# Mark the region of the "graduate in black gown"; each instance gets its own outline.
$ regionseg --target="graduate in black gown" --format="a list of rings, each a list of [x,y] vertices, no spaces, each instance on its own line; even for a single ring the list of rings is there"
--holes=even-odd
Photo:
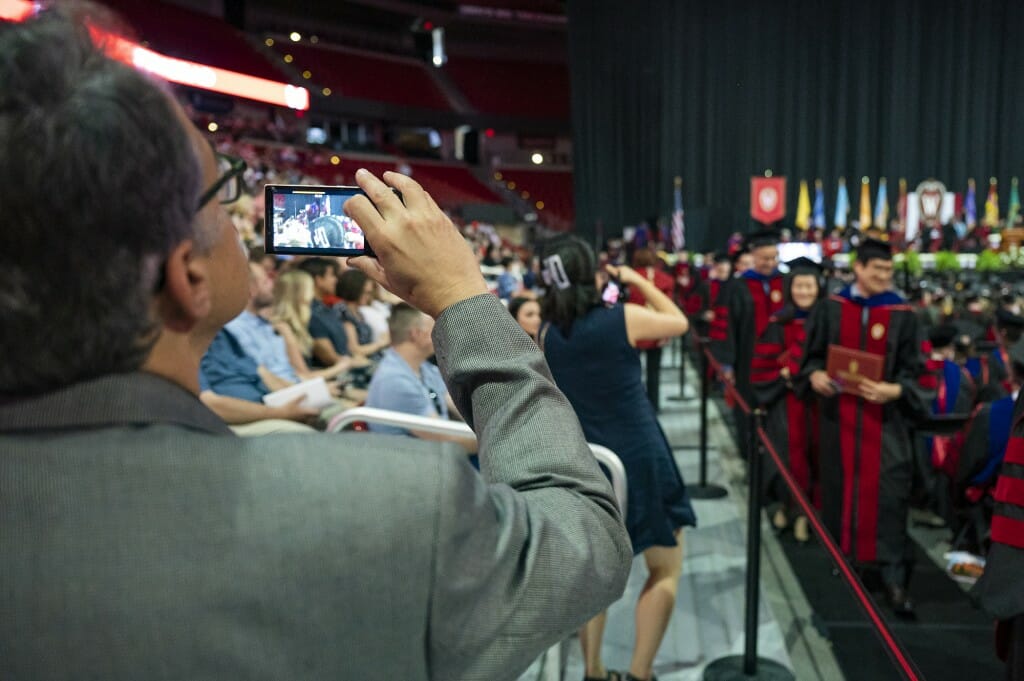
[[[711,352],[723,368],[722,378],[733,385],[749,406],[754,399],[750,376],[750,370],[755,341],[764,333],[772,316],[783,307],[782,275],[778,269],[778,235],[771,231],[763,231],[748,236],[747,246],[752,256],[752,267],[741,274],[723,289],[716,317],[718,325],[712,327],[717,333],[711,337]],[[738,406],[733,410],[736,418],[739,451],[744,458],[748,458],[749,432],[747,417]],[[725,322],[722,326],[722,315]]]
[[[892,255],[888,244],[868,238],[859,245],[854,265],[855,283],[816,305],[808,322],[808,336],[797,388],[803,394],[812,389],[821,398],[821,477],[824,521],[846,555],[859,566],[878,565],[890,604],[899,616],[913,616],[913,607],[907,591],[913,551],[907,532],[908,506],[914,462],[911,426],[928,415],[931,396],[918,380],[924,369],[916,315],[902,297],[892,291]],[[830,343],[884,357],[883,380],[840,384],[826,370]]]
[[[755,343],[751,377],[756,403],[766,410],[766,430],[776,450],[787,464],[788,469],[806,497],[813,502],[817,499],[818,459],[817,437],[818,399],[813,395],[796,395],[792,379],[798,374],[806,340],[806,320],[824,292],[821,265],[807,258],[802,257],[786,263],[789,271],[784,280],[783,288],[785,305],[782,310],[772,316],[765,331]],[[788,527],[792,516],[794,538],[805,543],[810,537],[806,516],[795,514],[791,496],[771,458],[765,458],[765,503],[780,502],[772,516],[773,526],[780,531]]]

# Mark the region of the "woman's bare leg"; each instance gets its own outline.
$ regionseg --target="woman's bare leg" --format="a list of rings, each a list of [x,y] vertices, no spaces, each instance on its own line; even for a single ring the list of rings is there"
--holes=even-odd
[[[650,573],[639,597],[635,613],[636,641],[629,673],[639,679],[650,679],[654,659],[673,613],[680,578],[682,572],[683,538],[681,529],[676,532],[677,547],[654,546],[643,552]]]

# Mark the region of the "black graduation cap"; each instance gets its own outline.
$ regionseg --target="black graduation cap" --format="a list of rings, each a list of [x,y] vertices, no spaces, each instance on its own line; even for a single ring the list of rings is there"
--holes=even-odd
[[[792,274],[812,274],[820,277],[822,271],[822,266],[818,263],[806,257],[798,257],[785,263],[791,275]]]
[[[985,328],[979,324],[968,319],[960,319],[953,320],[952,325],[957,331],[957,336],[955,340],[956,346],[961,349],[968,348],[974,343],[982,338],[985,334]]]
[[[931,329],[929,333],[929,340],[933,348],[937,349],[951,346],[958,335],[959,331],[953,324],[942,324]]]
[[[1015,314],[1004,308],[1000,307],[996,312],[996,324],[998,328],[1013,328],[1024,329],[1024,317]]]
[[[763,230],[747,235],[744,241],[744,245],[747,250],[751,250],[762,247],[769,246],[774,246],[778,244],[780,240],[778,232],[770,230]]]
[[[715,264],[723,264],[731,262],[731,257],[727,253],[723,252],[714,252],[712,256],[712,262]]]
[[[857,259],[862,262],[867,262],[872,259],[892,260],[892,250],[890,244],[876,239],[863,238],[857,247]]]

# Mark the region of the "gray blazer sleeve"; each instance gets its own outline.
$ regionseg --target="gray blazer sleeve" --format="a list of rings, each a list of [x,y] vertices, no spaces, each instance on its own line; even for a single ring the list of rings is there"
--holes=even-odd
[[[514,679],[543,650],[621,596],[633,554],[610,487],[587,446],[579,422],[564,395],[556,388],[540,351],[493,295],[480,295],[452,306],[439,317],[433,333],[438,360],[454,401],[479,438],[482,478],[467,466],[451,460],[442,481],[427,642],[432,678],[444,681]]]

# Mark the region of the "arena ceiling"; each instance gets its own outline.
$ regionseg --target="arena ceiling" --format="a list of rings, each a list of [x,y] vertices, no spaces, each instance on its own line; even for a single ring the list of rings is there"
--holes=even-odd
[[[246,30],[261,32],[285,33],[295,30],[313,32],[363,48],[408,51],[412,44],[411,29],[417,22],[428,21],[445,29],[449,53],[479,56],[516,57],[540,61],[564,61],[566,57],[566,4],[564,0],[428,0],[350,0],[342,2],[323,2],[319,0],[239,0],[245,5]]]

